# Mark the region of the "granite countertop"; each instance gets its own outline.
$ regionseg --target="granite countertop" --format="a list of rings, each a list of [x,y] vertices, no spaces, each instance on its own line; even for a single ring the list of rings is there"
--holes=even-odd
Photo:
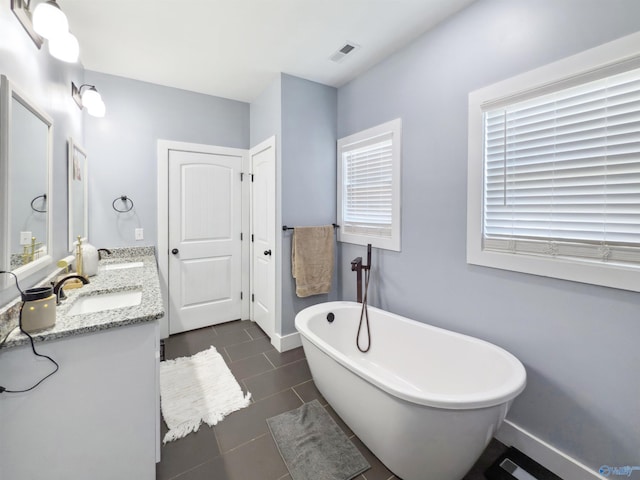
[[[98,275],[89,277],[90,283],[79,288],[65,290],[67,297],[56,309],[56,322],[53,327],[31,334],[35,341],[47,341],[129,325],[160,319],[165,313],[161,294],[156,261],[153,251],[128,249],[124,252],[119,249],[114,249],[114,255],[99,261]],[[98,295],[106,293],[140,289],[143,295],[139,305],[71,316],[68,312],[72,309],[74,301],[81,296]],[[29,339],[16,327],[8,336],[0,349],[4,349],[27,344]],[[107,265],[131,263],[132,262],[142,262],[141,267],[107,270]]]

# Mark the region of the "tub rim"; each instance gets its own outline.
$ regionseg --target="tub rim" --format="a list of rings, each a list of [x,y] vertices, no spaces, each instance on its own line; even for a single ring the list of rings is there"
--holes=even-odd
[[[317,314],[347,307],[361,307],[359,303],[348,301],[332,301],[309,306],[299,312],[295,318],[295,326],[302,337],[343,366],[365,380],[391,395],[412,403],[429,407],[457,410],[475,409],[492,407],[510,402],[522,392],[526,386],[526,371],[519,359],[505,349],[488,341],[421,322],[375,307],[369,306],[368,308],[402,321],[416,323],[419,328],[426,328],[484,345],[499,353],[511,366],[513,373],[508,380],[499,387],[478,393],[462,394],[439,394],[430,392],[420,395],[397,385],[391,385],[373,372],[367,371],[355,362],[350,362],[348,356],[320,339],[310,331],[308,325],[310,318]]]

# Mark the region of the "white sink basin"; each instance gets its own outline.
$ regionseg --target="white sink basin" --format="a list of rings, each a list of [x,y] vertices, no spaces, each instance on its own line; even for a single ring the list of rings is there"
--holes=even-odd
[[[85,314],[133,306],[141,304],[142,294],[141,288],[135,290],[130,290],[104,293],[93,295],[87,295],[78,297],[73,303],[71,308],[67,314],[74,315]]]
[[[139,261],[141,262],[126,262],[120,263],[108,264],[103,267],[104,270],[117,270],[122,269],[139,268],[144,266],[143,262]]]

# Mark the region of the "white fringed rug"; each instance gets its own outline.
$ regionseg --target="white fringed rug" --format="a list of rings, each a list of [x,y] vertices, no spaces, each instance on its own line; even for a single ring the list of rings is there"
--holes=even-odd
[[[213,427],[227,415],[249,405],[251,394],[243,395],[241,388],[221,356],[212,345],[208,350],[200,352],[190,357],[184,357],[160,362],[160,382],[161,408],[164,419],[169,429],[163,440],[163,444],[183,437],[192,432],[197,432],[202,421]]]

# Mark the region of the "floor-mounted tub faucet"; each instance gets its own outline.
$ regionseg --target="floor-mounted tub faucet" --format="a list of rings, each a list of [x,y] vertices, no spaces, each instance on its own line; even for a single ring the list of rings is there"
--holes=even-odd
[[[357,302],[361,304],[363,300],[362,289],[362,271],[365,270],[365,271],[370,270],[371,264],[371,244],[367,244],[367,264],[365,265],[362,264],[362,257],[358,257],[351,261],[351,271],[357,271]]]

